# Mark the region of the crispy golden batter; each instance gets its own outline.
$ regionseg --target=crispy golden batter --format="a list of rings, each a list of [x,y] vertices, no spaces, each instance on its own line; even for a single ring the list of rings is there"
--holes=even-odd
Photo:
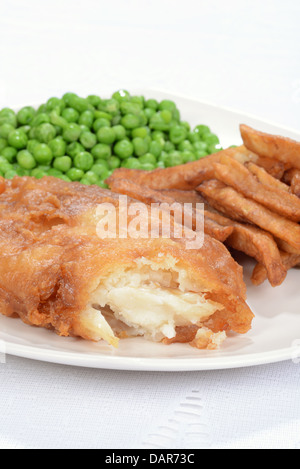
[[[27,324],[54,329],[60,335],[78,335],[91,340],[99,340],[89,330],[88,318],[85,323],[81,322],[82,314],[93,309],[93,314],[98,314],[91,302],[102,283],[110,277],[113,281],[116,273],[122,272],[123,278],[131,280],[129,273],[140,268],[143,275],[147,268],[154,276],[161,272],[162,279],[173,268],[173,284],[179,274],[182,285],[193,285],[191,293],[202,292],[203,300],[216,309],[215,313],[204,318],[198,328],[210,326],[212,331],[233,330],[240,333],[248,332],[253,316],[245,301],[245,287],[242,277],[242,270],[223,245],[206,235],[203,248],[193,251],[186,250],[184,244],[170,239],[100,239],[97,235],[97,206],[101,203],[110,203],[119,209],[119,196],[107,190],[103,190],[95,186],[85,186],[78,183],[69,183],[50,177],[39,180],[18,177],[10,181],[0,180],[0,247],[1,251],[0,268],[0,305],[2,314],[9,316],[16,314]],[[116,346],[117,340],[99,310],[99,331],[105,324],[106,329],[101,336]],[[218,337],[212,337],[209,341],[211,348]],[[184,326],[196,325],[188,322]],[[202,343],[199,336],[198,347]],[[136,202],[130,199],[129,204]]]

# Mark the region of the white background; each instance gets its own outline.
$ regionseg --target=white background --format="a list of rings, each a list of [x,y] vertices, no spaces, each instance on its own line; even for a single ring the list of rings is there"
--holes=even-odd
[[[300,4],[298,0],[184,0],[87,0],[80,2],[73,0],[0,0],[0,108],[43,102],[52,96],[59,96],[70,90],[80,94],[105,93],[121,88],[159,88],[237,109],[298,130],[300,117]],[[238,448],[273,447],[298,448],[300,444],[299,365],[291,362],[248,369],[215,372],[170,374],[121,372],[79,369],[6,357],[6,362],[0,364],[0,447],[24,448],[63,447],[130,448],[141,447],[187,448],[200,447]],[[191,408],[193,416],[181,411]]]

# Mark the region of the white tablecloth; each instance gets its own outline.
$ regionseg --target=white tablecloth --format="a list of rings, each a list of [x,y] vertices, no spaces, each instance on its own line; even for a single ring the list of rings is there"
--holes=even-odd
[[[243,0],[188,0],[181,2],[174,0],[113,0],[107,1],[97,0],[75,1],[2,0],[0,20],[0,107],[37,103],[70,90],[83,95],[125,88],[160,88],[238,109],[299,130],[300,104],[300,4],[294,0]],[[300,365],[290,361],[282,363],[245,369],[171,374],[105,371],[46,364],[8,356],[0,366],[0,448],[7,448],[93,448],[241,448],[298,448],[300,444]]]

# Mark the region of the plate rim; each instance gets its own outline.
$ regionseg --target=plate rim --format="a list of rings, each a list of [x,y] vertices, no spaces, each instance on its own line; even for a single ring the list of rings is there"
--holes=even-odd
[[[256,366],[292,360],[293,348],[289,347],[264,352],[250,353],[242,355],[228,355],[224,357],[219,356],[217,357],[213,356],[216,351],[210,351],[211,357],[180,358],[172,357],[156,357],[152,358],[144,357],[117,356],[103,355],[100,351],[99,355],[82,352],[60,350],[44,349],[39,346],[18,344],[1,338],[1,340],[5,347],[5,354],[44,362],[69,366],[128,371],[147,371],[170,372],[203,371],[240,368]],[[187,94],[171,92],[161,88],[141,88],[135,87],[131,93],[138,94],[151,94],[160,93],[171,99],[183,99],[206,106],[210,107],[217,111],[219,110],[254,120],[263,124],[269,125],[290,133],[300,136],[300,131],[269,120],[263,119],[253,114],[244,112],[227,106],[219,106],[215,103],[200,99],[195,99]],[[11,106],[15,111],[19,110],[22,106]],[[41,103],[35,103],[31,106],[38,107]]]

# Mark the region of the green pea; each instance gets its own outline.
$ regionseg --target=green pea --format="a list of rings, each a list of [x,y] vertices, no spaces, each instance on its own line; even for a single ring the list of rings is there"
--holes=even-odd
[[[139,158],[139,162],[142,164],[151,164],[155,166],[157,162],[156,158],[153,154],[149,153],[146,153]]]
[[[198,141],[194,143],[193,142],[193,146],[194,150],[199,151],[205,151],[203,152],[207,151],[208,147],[207,143],[206,143],[202,141]]]
[[[33,151],[36,146],[39,145],[40,142],[38,140],[34,139],[29,139],[31,140],[28,140],[27,146],[27,150],[31,153],[33,154]]]
[[[97,138],[100,143],[111,144],[115,141],[116,137],[115,131],[114,128],[108,127],[101,127],[97,132]]]
[[[93,147],[91,151],[92,154],[95,159],[108,159],[111,155],[111,148],[109,145],[101,143],[99,143]]]
[[[63,100],[56,97],[52,97],[47,101],[46,106],[46,108],[48,112],[51,112],[53,110],[59,110],[59,111],[63,110],[66,106],[65,102]]]
[[[109,173],[109,171],[108,166],[104,166],[98,162],[96,164],[92,166],[91,171],[99,177],[99,178],[103,180],[107,178]]]
[[[95,95],[90,95],[86,98],[89,103],[96,108],[100,103],[101,102],[101,98],[99,96]]]
[[[51,168],[48,170],[48,174],[49,176],[58,177],[62,176],[63,174],[62,172],[53,168]]]
[[[28,139],[25,133],[21,131],[17,130],[15,130],[11,132],[8,137],[8,141],[9,145],[17,149],[22,149],[26,147],[28,140]],[[0,147],[1,149],[1,144]]]
[[[218,145],[220,143],[219,139],[216,134],[211,133],[207,133],[202,136],[204,142],[208,144],[206,145]]]
[[[78,140],[79,137],[81,133],[81,130],[79,125],[75,123],[70,123],[64,128],[63,132],[63,136],[64,140],[68,142],[72,142]]]
[[[103,111],[95,110],[94,113],[94,117],[95,119],[102,118],[103,118],[109,121],[110,123],[113,119],[113,117],[112,115],[108,113]]]
[[[39,113],[41,114],[37,114],[33,119],[31,123],[31,126],[36,127],[42,124],[46,123],[50,123],[50,117],[48,114],[44,113]]]
[[[165,109],[160,112],[160,115],[163,121],[167,124],[169,124],[172,120],[172,114],[169,110]]]
[[[157,166],[150,163],[145,163],[141,164],[141,165],[140,169],[146,171],[153,171],[156,167]]]
[[[169,153],[175,150],[175,144],[170,141],[166,141],[163,148],[167,153]]]
[[[52,152],[54,158],[60,157],[65,155],[66,151],[66,144],[64,140],[60,137],[56,137],[56,138],[50,141],[49,144],[48,144]]]
[[[181,151],[193,151],[194,149],[194,147],[192,143],[187,139],[185,140],[184,140],[178,144],[178,150]]]
[[[120,110],[124,115],[128,114],[139,115],[142,109],[142,107],[139,103],[127,102],[125,101],[120,103]]]
[[[207,151],[196,150],[195,153],[196,159],[200,159],[205,157],[208,156],[208,155]]]
[[[172,143],[173,142],[174,144],[178,144],[185,140],[187,136],[187,131],[185,128],[185,127],[178,125],[174,125],[170,130],[169,136]]]
[[[127,158],[129,159],[124,160],[122,166],[129,169],[141,169],[141,163],[138,159],[130,157],[131,158]]]
[[[69,106],[70,107],[74,109],[80,113],[92,108],[92,106],[87,100],[76,95],[71,95],[68,100]]]
[[[202,141],[201,140],[201,138],[199,133],[192,132],[188,132],[188,133],[187,137],[190,142],[194,144],[196,142]]]
[[[114,146],[114,153],[122,159],[128,158],[133,155],[134,149],[133,144],[129,141],[125,139],[118,141]]]
[[[108,189],[109,186],[105,183],[102,181],[98,181],[97,184],[100,188],[107,189]]]
[[[157,112],[150,118],[149,127],[154,130],[166,131],[169,130],[169,123],[166,123],[164,119],[162,117],[160,112]]]
[[[89,184],[95,185],[98,181],[99,179],[97,175],[91,170],[85,173],[84,178],[85,178],[91,183]]]
[[[6,160],[3,158],[5,161],[2,161],[0,158],[0,171],[4,174],[8,171],[12,169],[13,169],[12,163],[11,165],[7,160]]]
[[[35,133],[35,137],[39,142],[44,143],[48,143],[55,138],[56,134],[55,128],[49,123],[43,123],[37,127]]]
[[[21,150],[17,155],[17,161],[21,168],[29,170],[35,168],[36,164],[36,162],[32,154],[27,150]]]
[[[194,161],[197,159],[195,153],[194,153],[191,151],[186,150],[182,152],[182,157],[183,163],[186,163]]]
[[[109,127],[111,126],[111,122],[108,119],[101,117],[97,119],[96,119],[93,124],[93,129],[96,133],[100,128],[105,127]]]
[[[211,132],[210,128],[208,126],[204,125],[197,125],[194,130],[194,133],[196,133],[201,137],[202,137],[206,134],[210,134]]]
[[[70,102],[71,98],[72,98],[78,95],[75,95],[77,94],[70,92],[68,92],[63,95],[62,99],[68,107],[69,105],[70,107]]]
[[[91,185],[90,181],[86,178],[84,176],[80,181],[81,184],[87,185]]]
[[[37,179],[40,179],[48,175],[47,174],[47,173],[39,168],[36,168],[31,171],[31,176]]]
[[[122,124],[125,128],[126,129],[130,130],[136,128],[140,126],[140,120],[139,116],[132,114],[127,114],[123,116],[121,120],[121,126]]]
[[[8,144],[7,140],[3,138],[0,138],[0,153]]]
[[[33,151],[33,155],[36,161],[40,164],[50,164],[53,158],[52,152],[50,148],[47,144],[43,143],[41,143],[35,147]]]
[[[57,177],[62,180],[66,182],[72,182],[69,177],[65,174],[61,174],[63,175],[57,176]]]
[[[163,148],[159,141],[153,141],[150,143],[149,152],[149,153],[153,154],[157,159],[159,157],[161,153]]]
[[[10,146],[3,148],[0,153],[5,159],[11,163],[12,162],[13,162],[17,154],[17,149],[13,147],[8,147]]]
[[[29,133],[31,129],[32,128],[28,125],[24,125],[19,127],[18,128],[19,131],[23,131],[24,133],[29,134]]]
[[[80,170],[82,169],[74,168],[72,168],[68,170],[67,175],[71,181],[80,181],[84,176],[84,171]]]
[[[84,151],[84,147],[78,142],[73,142],[69,144],[68,143],[66,151],[67,155],[74,159],[77,154]]]
[[[0,126],[4,124],[5,123],[12,125],[15,128],[17,125],[17,118],[14,111],[12,109],[8,108],[3,108],[0,112]]]
[[[158,161],[157,166],[157,168],[164,169],[165,167],[165,165],[163,161]]]
[[[78,121],[79,117],[79,113],[76,109],[72,108],[65,108],[62,112],[62,116],[67,122],[71,123],[75,123]]]
[[[130,100],[132,103],[136,103],[140,105],[142,109],[145,105],[145,100],[144,96],[132,96],[130,99]]]
[[[97,143],[97,138],[95,134],[89,131],[86,131],[82,132],[79,139],[84,148],[89,149],[93,148]]]
[[[173,101],[169,100],[162,100],[159,104],[158,109],[161,110],[168,110],[172,112],[176,109],[176,105]]]
[[[147,119],[147,121],[151,121],[150,120],[153,115],[155,115],[156,111],[154,109],[150,108],[145,108],[144,110],[144,114]]]
[[[78,122],[80,125],[84,125],[90,129],[92,127],[94,120],[94,112],[93,112],[90,110],[85,110],[80,116]]]
[[[90,170],[94,163],[94,159],[90,152],[86,152],[84,151],[77,154],[74,159],[74,165],[75,167],[84,171],[86,171]]]
[[[169,155],[165,162],[166,167],[171,167],[183,164],[183,158],[181,153],[176,151],[169,153]]]
[[[18,174],[15,170],[11,169],[12,170],[9,170],[6,172],[4,177],[7,179],[12,179],[16,176],[18,176]]]
[[[120,102],[125,101],[123,100],[128,100],[130,97],[130,93],[128,91],[121,89],[123,90],[115,91],[117,92],[113,93],[112,98]]]
[[[145,105],[146,107],[154,110],[155,112],[158,108],[159,104],[157,100],[153,99],[148,99],[145,103]]]
[[[137,137],[132,140],[132,143],[134,147],[134,152],[137,157],[141,156],[148,152],[149,148],[149,144],[148,143],[145,139],[138,137]]]
[[[5,123],[0,126],[0,137],[6,139],[7,139],[9,134],[16,129],[9,123]]]
[[[111,156],[108,160],[108,164],[110,169],[114,170],[120,167],[121,163],[121,159],[115,156]]]
[[[98,106],[98,110],[109,113],[112,116],[114,116],[118,114],[119,112],[119,101],[113,98],[112,99],[102,100],[101,102]]]
[[[150,129],[149,128],[144,126],[145,127],[140,127],[133,129],[131,134],[132,138],[140,137],[138,138],[144,138],[149,135],[150,131]]]
[[[126,134],[126,129],[121,125],[114,125],[113,128],[115,132],[116,138],[116,140],[121,140],[125,138]]]
[[[56,157],[53,163],[53,167],[58,170],[64,173],[66,173],[71,168],[72,164],[72,159],[68,156],[66,156]]]

